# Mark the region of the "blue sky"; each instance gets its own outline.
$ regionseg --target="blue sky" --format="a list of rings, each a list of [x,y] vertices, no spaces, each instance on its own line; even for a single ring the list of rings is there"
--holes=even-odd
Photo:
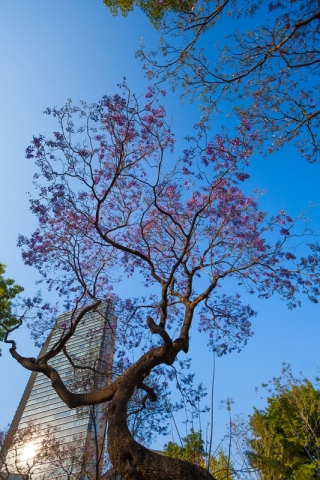
[[[30,234],[35,226],[35,220],[29,211],[27,192],[32,192],[32,179],[34,168],[31,161],[24,158],[24,152],[33,134],[49,134],[55,127],[53,120],[41,114],[47,106],[62,105],[66,99],[95,101],[103,95],[116,92],[116,85],[126,76],[130,88],[138,94],[143,94],[148,83],[144,77],[139,60],[134,58],[142,36],[147,48],[155,48],[157,35],[141,12],[134,12],[125,18],[111,16],[101,0],[56,0],[52,2],[36,0],[22,1],[0,0],[0,160],[1,164],[0,187],[1,223],[0,246],[0,262],[8,265],[7,274],[26,288],[26,293],[31,294],[35,291],[36,272],[23,265],[16,241],[19,233]],[[316,375],[318,366],[319,306],[310,304],[305,300],[302,307],[292,312],[287,311],[284,303],[275,298],[265,302],[252,299],[252,307],[259,312],[253,326],[255,335],[242,352],[217,359],[215,390],[215,431],[214,444],[218,444],[225,431],[226,414],[218,408],[220,400],[231,397],[235,400],[234,412],[251,413],[253,405],[262,407],[263,403],[255,392],[255,387],[279,374],[282,361],[291,363],[295,373],[301,370],[312,379]],[[310,201],[315,204],[320,201],[320,165],[308,165],[293,148],[287,148],[269,158],[253,157],[250,186],[268,190],[261,200],[263,210],[276,213],[281,207],[293,216],[307,208]],[[0,429],[10,422],[26,384],[29,375],[8,355],[6,346],[2,345],[3,355],[0,359]],[[169,93],[166,102],[168,114],[172,117],[172,127],[178,139],[191,132],[191,127],[198,117],[196,106],[180,105],[177,97]],[[212,367],[212,355],[206,352],[206,342],[195,330],[192,335],[190,355],[195,359],[193,363],[197,379],[210,387]],[[35,351],[26,328],[17,335],[20,353],[32,356]],[[320,230],[320,209],[313,211],[313,227]],[[159,440],[154,446],[159,449],[168,438]],[[179,156],[179,140],[175,152]]]

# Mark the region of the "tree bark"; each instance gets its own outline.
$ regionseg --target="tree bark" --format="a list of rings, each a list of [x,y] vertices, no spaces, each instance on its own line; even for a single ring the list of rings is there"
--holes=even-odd
[[[212,480],[214,477],[205,469],[189,462],[164,456],[151,451],[136,442],[131,435],[127,425],[127,406],[134,390],[151,368],[160,363],[172,363],[176,355],[174,351],[175,345],[168,350],[165,346],[152,350],[139,359],[137,363],[124,373],[123,378],[109,406],[108,415],[108,431],[107,440],[110,459],[116,471],[127,480]]]

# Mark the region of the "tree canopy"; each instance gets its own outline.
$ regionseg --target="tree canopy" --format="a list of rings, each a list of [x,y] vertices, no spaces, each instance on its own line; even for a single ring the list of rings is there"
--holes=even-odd
[[[229,124],[240,130],[252,131],[257,152],[271,153],[292,142],[297,146],[299,153],[311,162],[317,160],[319,152],[319,57],[320,0],[273,1],[265,2],[258,0],[211,0],[196,2],[191,10],[165,15],[161,27],[162,39],[158,52],[147,52],[143,47],[139,53],[144,62],[144,67],[148,77],[157,81],[171,82],[173,89],[182,90],[183,99],[196,101],[200,104],[205,116],[220,114],[222,123],[227,119]]]
[[[293,220],[283,209],[270,218],[258,208],[259,190],[246,195],[240,187],[248,178],[247,166],[252,152],[251,132],[231,137],[225,132],[212,134],[204,121],[198,122],[181,156],[174,157],[175,136],[166,122],[165,110],[159,101],[165,92],[150,87],[143,99],[137,99],[124,82],[119,94],[104,97],[96,104],[75,106],[70,100],[60,108],[48,108],[46,112],[57,120],[58,128],[49,140],[41,135],[34,137],[26,152],[27,158],[36,163],[35,185],[39,194],[31,199],[31,210],[38,219],[38,227],[30,237],[19,236],[25,263],[38,269],[49,289],[55,289],[64,300],[64,308],[72,310],[70,323],[55,327],[61,329],[60,340],[39,359],[22,357],[14,340],[9,340],[11,354],[24,368],[46,375],[60,398],[71,408],[108,402],[108,451],[114,468],[127,479],[153,479],[156,470],[158,479],[209,479],[213,476],[200,466],[178,459],[158,455],[137,442],[127,421],[132,398],[140,399],[140,412],[148,408],[149,403],[170,413],[172,408],[166,391],[169,380],[175,378],[177,370],[172,367],[178,355],[188,353],[191,327],[195,322],[200,331],[208,335],[208,346],[220,355],[242,348],[251,336],[251,319],[255,313],[250,306],[241,302],[240,293],[223,292],[227,279],[232,279],[239,288],[266,300],[276,293],[292,308],[299,304],[302,293],[315,303],[319,294],[319,246],[309,242],[304,247],[302,237],[310,233],[303,216]],[[81,368],[68,350],[68,343],[86,312],[93,311],[109,295],[114,296],[118,315],[116,356],[113,373],[99,372],[110,376],[108,386],[87,392],[72,391],[49,361],[63,351],[74,369]],[[56,311],[45,308],[46,316],[36,317],[31,329],[38,341],[45,338],[56,319]],[[116,286],[122,275],[134,278],[141,285],[138,297],[119,298]]]
[[[256,410],[250,418],[251,437],[247,454],[251,466],[258,471],[262,478],[266,480],[290,479],[303,480],[319,478],[320,474],[320,391],[308,379],[294,379],[291,370],[288,366],[284,369],[282,377],[274,379],[273,384],[274,388],[271,396],[267,398],[268,406],[263,410]]]
[[[181,438],[181,446],[180,446],[174,442],[170,442],[164,446],[164,455],[174,458],[180,458],[199,465],[205,466],[204,457],[205,452],[204,447],[204,443],[202,437],[201,432],[195,432],[192,428],[190,432],[186,437]]]
[[[208,337],[208,348],[220,355],[242,350],[252,335],[251,322],[256,312],[241,295],[248,293],[265,300],[276,294],[292,309],[300,304],[302,294],[315,304],[319,298],[320,246],[315,243],[303,214],[296,219],[282,209],[269,215],[259,208],[260,190],[248,191],[248,165],[254,151],[272,152],[295,140],[299,150],[310,162],[316,160],[319,147],[318,136],[319,100],[318,71],[319,1],[270,2],[268,12],[264,1],[210,0],[191,3],[172,0],[155,2],[105,0],[112,11],[126,13],[136,5],[144,10],[158,28],[163,19],[160,55],[140,51],[148,77],[158,82],[169,81],[173,89],[182,87],[183,99],[200,101],[203,115],[186,140],[185,147],[180,153],[174,153],[175,137],[166,120],[166,112],[160,100],[165,90],[150,87],[144,98],[137,98],[124,83],[119,94],[105,96],[93,105],[68,103],[45,110],[58,124],[52,136],[35,135],[26,151],[27,158],[36,164],[35,193],[31,201],[31,210],[39,222],[31,236],[18,237],[25,263],[39,270],[43,285],[56,292],[61,300],[60,311],[71,310],[69,323],[55,326],[61,335],[55,345],[37,359],[23,356],[17,343],[9,336],[21,322],[22,315],[13,316],[11,299],[2,319],[3,339],[9,344],[12,357],[24,368],[48,377],[54,390],[71,409],[108,402],[108,451],[115,469],[128,479],[160,479],[212,479],[212,474],[199,462],[192,464],[177,456],[162,457],[146,448],[148,439],[140,433],[145,421],[159,432],[165,428],[160,419],[166,420],[177,406],[170,401],[169,392],[179,375],[176,367],[189,351],[192,327]],[[77,391],[62,378],[50,361],[59,354],[64,354],[75,371],[84,367],[72,353],[69,342],[87,312],[94,311],[109,296],[114,298],[118,317],[117,342],[113,372],[106,371],[97,358],[95,374],[108,376],[108,386]],[[42,343],[58,317],[58,307],[40,306],[31,325],[32,333],[38,344]],[[212,115],[219,112],[228,118],[222,131],[213,131]],[[183,385],[197,402],[199,393],[192,391],[188,376]],[[128,299],[118,293],[120,281],[128,292]],[[15,285],[4,280],[4,293]]]
[[[180,458],[207,468],[208,470],[213,476],[215,480],[222,480],[226,479],[233,480],[234,478],[232,471],[234,470],[230,460],[222,449],[214,456],[209,458],[205,450],[201,432],[197,432],[192,429],[189,434],[181,439],[181,445],[171,441],[164,445],[164,455],[174,458]]]
[[[13,279],[8,278],[4,278],[5,270],[5,265],[0,263],[0,341],[3,341],[8,331],[18,324],[19,321],[15,314],[13,309],[14,307],[13,300],[23,291],[23,287],[17,285]],[[1,348],[0,350],[0,357],[1,355]]]
[[[105,5],[109,8],[111,13],[114,15],[120,14],[125,16],[136,7],[141,9],[148,17],[155,27],[159,27],[159,24],[165,13],[169,11],[174,12],[189,11],[193,8],[194,0],[164,0],[160,1],[148,0],[104,0]]]

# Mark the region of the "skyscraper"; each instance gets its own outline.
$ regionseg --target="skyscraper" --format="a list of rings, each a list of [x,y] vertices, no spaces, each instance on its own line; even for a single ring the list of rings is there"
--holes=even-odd
[[[11,426],[11,437],[18,436],[22,432],[35,431],[37,438],[24,442],[23,446],[17,447],[17,442],[13,442],[7,454],[7,465],[12,473],[19,473],[23,470],[31,475],[32,480],[39,480],[44,478],[59,479],[79,479],[81,470],[87,472],[83,477],[90,478],[89,472],[101,467],[106,424],[106,405],[100,405],[70,410],[60,399],[53,389],[50,381],[46,376],[32,372]],[[66,386],[73,392],[84,392],[105,386],[111,377],[116,323],[113,300],[104,301],[94,312],[87,313],[77,327],[76,332],[67,343],[67,354],[74,364],[81,368],[74,369],[66,355],[62,351],[49,362],[59,373]],[[71,313],[66,313],[59,317],[40,355],[44,355],[59,339],[71,319]]]

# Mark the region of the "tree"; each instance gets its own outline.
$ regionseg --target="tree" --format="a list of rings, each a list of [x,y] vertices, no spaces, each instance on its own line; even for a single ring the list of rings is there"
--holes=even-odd
[[[29,423],[26,427],[13,431],[12,429],[0,431],[0,480],[8,480],[13,477],[10,474],[14,473],[20,475],[21,480],[26,480],[30,479],[32,475],[37,475],[37,478],[47,478],[42,474],[44,465],[48,463],[49,459],[53,452],[57,452],[57,443],[54,436],[54,430],[48,428],[43,437],[39,438],[39,434],[40,430],[39,426]],[[12,437],[14,440],[12,443]]]
[[[213,476],[217,480],[234,480],[237,476],[232,463],[230,459],[222,449],[220,449],[217,455],[213,457],[210,457],[209,469]]]
[[[231,464],[223,450],[221,448],[215,457],[209,457],[209,463],[204,448],[204,444],[201,432],[195,432],[192,428],[189,434],[181,439],[181,446],[180,446],[174,442],[168,442],[164,447],[164,455],[174,458],[180,458],[207,468],[216,480],[222,480],[227,479],[231,480],[234,478],[232,472],[233,469]]]
[[[168,442],[170,443],[164,445],[164,454],[170,457],[183,459],[201,466],[205,466],[204,455],[205,454],[204,447],[204,443],[202,437],[201,432],[195,432],[192,428],[190,432],[186,437],[182,437],[182,445],[180,446],[173,442]]]
[[[319,478],[320,474],[320,391],[307,379],[297,379],[293,377],[290,366],[285,365],[281,377],[274,379],[272,395],[267,398],[268,406],[263,410],[256,410],[250,418],[251,437],[249,441],[248,459],[252,467],[258,471],[261,477],[266,480],[275,480],[290,479],[303,480]]]
[[[22,325],[23,321],[25,322],[31,319],[34,314],[40,321],[44,320],[49,304],[42,301],[42,298],[39,291],[33,298],[21,298],[19,294],[24,291],[23,287],[16,284],[14,280],[10,278],[5,279],[4,276],[6,266],[0,263],[0,341],[3,341],[7,343],[7,339],[10,334],[11,333]],[[0,357],[1,355],[1,348],[0,350]]]
[[[250,137],[244,133],[232,139],[223,132],[210,138],[205,124],[200,121],[181,158],[173,161],[174,136],[166,123],[164,107],[158,103],[161,93],[149,87],[143,107],[124,83],[121,95],[107,96],[93,105],[81,104],[78,108],[69,101],[61,108],[47,109],[46,113],[55,117],[59,126],[52,139],[35,136],[27,150],[27,157],[34,160],[38,168],[34,181],[39,195],[31,200],[31,209],[38,219],[38,227],[30,238],[19,236],[25,263],[38,269],[49,289],[55,289],[65,300],[64,308],[73,308],[70,322],[61,326],[61,339],[38,360],[23,357],[19,354],[16,342],[7,336],[5,341],[11,344],[10,353],[24,368],[46,375],[60,398],[71,408],[109,402],[107,443],[110,460],[117,471],[127,479],[153,479],[156,475],[158,479],[212,479],[211,473],[201,467],[182,460],[158,455],[137,442],[133,437],[127,424],[128,406],[135,392],[142,393],[141,409],[147,408],[150,401],[166,410],[168,398],[165,389],[175,372],[173,365],[178,356],[188,353],[191,327],[198,319],[199,330],[209,335],[209,347],[221,355],[233,350],[240,350],[251,336],[250,321],[254,313],[250,306],[241,303],[240,294],[219,293],[229,279],[263,300],[277,293],[293,308],[300,303],[299,294],[304,293],[315,303],[319,294],[319,246],[307,243],[299,260],[297,251],[309,230],[301,216],[295,221],[282,210],[270,219],[258,209],[258,192],[246,196],[239,187],[248,177],[246,166],[252,151]],[[68,352],[68,342],[86,312],[95,310],[107,295],[116,295],[118,281],[122,274],[141,282],[141,295],[137,298],[115,298],[118,312],[116,362],[107,387],[77,393],[70,391],[49,361],[60,352],[68,354],[76,369],[78,363]],[[35,321],[31,329],[39,342],[50,324],[50,309],[47,317]]]
[[[103,451],[99,447],[97,437],[93,436],[90,443],[84,444],[82,435],[74,435],[71,441],[65,443],[64,439],[56,439],[55,437],[47,456],[47,474],[45,478],[55,478],[59,475],[63,475],[66,480],[81,480],[85,478],[89,480],[103,480],[105,467],[103,455]]]
[[[193,8],[194,0],[164,0],[160,1],[148,0],[104,0],[105,5],[109,8],[112,15],[116,15],[120,13],[125,16],[136,7],[141,8],[142,10],[148,17],[154,26],[158,28],[161,20],[166,12],[176,12],[189,11]]]
[[[275,1],[265,2],[258,0],[210,0],[196,2],[192,9],[165,16],[161,25],[162,39],[160,43],[160,54],[148,53],[142,48],[139,52],[145,62],[144,67],[149,78],[170,81],[173,87],[182,86],[182,98],[195,100],[200,104],[206,116],[221,113],[229,119],[228,123],[240,130],[251,131],[257,149],[269,154],[294,140],[301,155],[313,163],[319,156],[319,85],[318,81],[320,60],[319,51],[320,1],[316,0]]]
[[[14,280],[9,278],[5,279],[3,275],[5,274],[5,265],[0,263],[0,341],[3,341],[6,334],[8,330],[17,325],[18,325],[19,321],[14,313],[14,307],[13,300],[23,291],[23,287],[20,286],[15,283]],[[1,355],[1,348],[0,350],[0,357]]]
[[[101,467],[102,459],[98,457],[96,448],[97,438],[93,436],[91,442],[84,445],[84,441],[82,435],[74,435],[71,441],[66,442],[64,438],[60,439],[57,435],[59,429],[48,426],[43,430],[41,425],[37,425],[30,422],[26,427],[15,429],[11,428],[0,432],[0,480],[10,480],[12,474],[19,474],[22,480],[27,480],[35,476],[39,479],[55,478],[60,475],[67,480],[80,480],[85,477],[89,480],[101,480],[103,477],[103,471]]]

